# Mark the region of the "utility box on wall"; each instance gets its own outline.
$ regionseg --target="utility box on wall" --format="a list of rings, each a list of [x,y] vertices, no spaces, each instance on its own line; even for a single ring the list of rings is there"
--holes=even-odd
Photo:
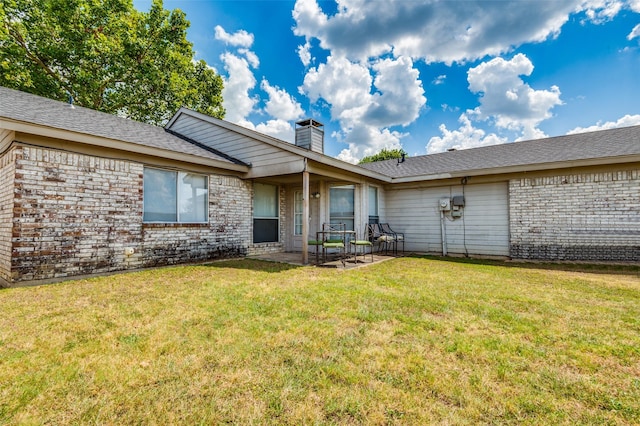
[[[449,198],[441,198],[439,201],[439,210],[442,211],[450,211],[451,209],[451,203]]]
[[[460,195],[459,195],[452,197],[452,205],[455,207],[464,207],[465,203],[465,201],[464,196]]]

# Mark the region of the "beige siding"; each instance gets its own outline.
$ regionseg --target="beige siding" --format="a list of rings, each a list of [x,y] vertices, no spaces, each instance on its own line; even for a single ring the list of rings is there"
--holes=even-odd
[[[16,134],[12,131],[7,130],[3,129],[0,129],[0,151],[3,151],[5,146],[8,146],[13,140]]]
[[[171,130],[179,133],[198,142],[213,148],[225,154],[240,160],[246,163],[250,163],[255,167],[267,166],[289,162],[300,158],[301,157],[240,134],[217,126],[194,117],[182,114],[171,126]]]
[[[466,185],[464,189],[466,204],[463,210],[463,217],[456,219],[451,218],[450,214],[446,215],[445,222],[448,253],[459,254],[509,256],[509,227],[507,182],[494,184]],[[463,194],[463,187],[459,185],[434,188],[394,190],[386,191],[380,220],[389,222],[396,231],[405,233],[407,251],[442,253],[442,244],[440,214],[438,203],[439,199]]]

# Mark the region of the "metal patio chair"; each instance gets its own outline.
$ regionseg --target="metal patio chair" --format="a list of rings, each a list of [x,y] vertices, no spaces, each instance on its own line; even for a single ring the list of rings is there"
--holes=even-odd
[[[372,244],[372,251],[375,251],[375,245],[378,244],[378,252],[380,252],[384,249],[385,254],[387,254],[390,246],[393,244],[393,236],[385,234],[378,223],[371,223],[367,225],[367,238]]]
[[[359,247],[362,247],[363,264],[366,260],[366,250],[368,246],[371,257],[371,262],[373,262],[373,242],[369,239],[359,239],[357,237],[350,241],[350,245],[354,248],[354,261],[357,265],[358,261],[358,255]],[[368,235],[368,224],[365,232],[365,236]]]
[[[380,227],[382,231],[385,235],[391,235],[393,239],[394,247],[394,255],[398,255],[398,244],[401,243],[402,245],[402,254],[404,255],[405,250],[404,243],[405,240],[404,233],[397,232],[393,230],[388,223],[380,223]]]
[[[345,242],[346,234],[346,224],[343,223],[335,224],[323,223],[322,238],[323,258],[323,262],[326,263],[326,254],[328,249],[337,249],[339,258],[344,268],[346,259],[346,246]]]

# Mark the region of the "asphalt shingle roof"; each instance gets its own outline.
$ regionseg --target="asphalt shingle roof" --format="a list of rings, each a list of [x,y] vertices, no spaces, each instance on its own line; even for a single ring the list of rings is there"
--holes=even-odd
[[[632,155],[640,155],[640,126],[634,126],[607,130],[512,143],[412,157],[407,157],[403,163],[393,160],[362,164],[361,167],[384,174],[392,178],[459,173],[506,167],[530,166],[554,163],[627,156]]]
[[[0,87],[0,117],[16,120],[79,133],[122,141],[153,148],[182,153],[233,164],[242,164],[228,157],[192,143],[168,132],[164,128],[134,121],[109,114],[78,106],[71,107],[66,103],[53,100],[11,89]]]

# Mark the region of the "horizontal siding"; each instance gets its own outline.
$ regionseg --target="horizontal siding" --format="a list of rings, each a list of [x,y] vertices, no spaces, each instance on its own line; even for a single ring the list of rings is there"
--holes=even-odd
[[[507,182],[494,184],[468,185],[463,188],[466,201],[463,211],[463,218],[453,219],[448,215],[445,221],[448,252],[454,254],[465,254],[509,256],[509,228]],[[455,195],[462,195],[463,187],[459,185],[446,187],[387,191],[382,216],[396,231],[405,233],[407,250],[422,252],[442,252],[440,213],[438,205],[439,198],[449,198]]]
[[[171,128],[174,131],[217,150],[227,155],[258,167],[285,163],[299,158],[299,156],[251,138],[217,126],[197,118],[186,115],[181,115],[173,124]]]

